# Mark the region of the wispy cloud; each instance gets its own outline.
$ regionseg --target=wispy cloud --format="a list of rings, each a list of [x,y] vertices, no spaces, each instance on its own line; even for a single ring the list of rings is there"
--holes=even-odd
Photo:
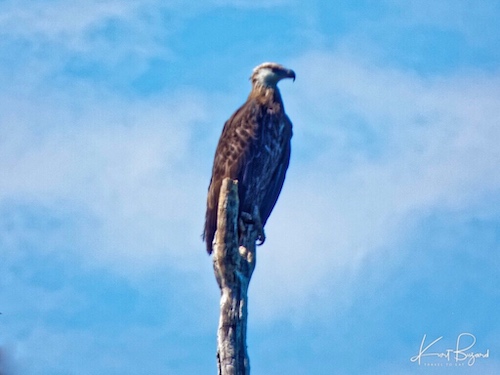
[[[160,59],[167,62],[175,57],[175,53],[171,48],[170,39],[179,30],[183,17],[173,17],[182,13],[175,12],[176,3],[152,1],[133,3],[116,0],[80,2],[55,0],[47,2],[28,1],[18,2],[7,1],[0,4],[0,34],[2,38],[0,48],[8,50],[9,54],[4,54],[0,77],[4,73],[11,84],[22,86],[43,85],[67,85],[69,81],[80,81],[85,84],[98,81],[109,82],[122,81],[131,82],[147,70],[150,59]]]
[[[295,125],[294,146],[298,153],[309,152],[310,147],[300,144],[310,137],[324,140],[324,146],[317,150],[312,149],[313,157],[308,161],[296,160],[292,165],[283,196],[269,224],[269,231],[274,231],[262,251],[260,267],[263,279],[257,279],[257,297],[260,313],[275,315],[284,309],[302,311],[305,304],[319,294],[335,289],[334,297],[342,300],[349,287],[349,280],[354,280],[365,257],[378,251],[383,257],[390,256],[383,249],[393,248],[409,234],[414,223],[437,210],[467,212],[472,216],[484,210],[483,199],[500,190],[500,178],[496,172],[500,157],[496,142],[499,138],[500,104],[499,77],[495,75],[449,76],[429,79],[420,77],[411,72],[386,68],[333,53],[310,53],[295,61],[294,68],[303,72],[294,87],[284,94]],[[358,144],[359,126],[364,126],[363,134],[374,134],[363,144]],[[275,285],[293,285],[293,288],[270,289],[267,285],[271,277]],[[380,152],[375,153],[366,152],[378,143]],[[272,299],[277,299],[282,303],[274,304]],[[489,213],[497,213],[493,207]]]
[[[269,302],[276,297],[301,312],[312,290],[322,293],[353,280],[364,256],[402,240],[412,221],[434,210],[474,210],[475,204],[483,195],[499,190],[500,182],[495,170],[500,158],[495,142],[498,137],[499,99],[496,75],[452,76],[431,79],[420,77],[411,72],[378,66],[354,57],[336,53],[317,52],[307,54],[290,64],[301,74],[295,85],[283,87],[287,108],[295,124],[294,157],[285,189],[269,225],[269,240],[263,248],[259,270],[264,275],[272,275],[281,284],[295,287],[255,294],[264,319],[279,316],[279,307]],[[67,210],[91,218],[98,231],[88,236],[89,227],[82,228],[89,243],[84,256],[92,264],[102,264],[122,274],[132,271],[142,273],[157,264],[177,259],[180,267],[186,267],[192,259],[184,247],[198,248],[207,173],[194,163],[197,157],[212,155],[206,144],[202,154],[193,154],[193,143],[200,124],[214,117],[205,94],[187,92],[146,102],[120,99],[77,90],[79,99],[84,98],[78,105],[63,92],[36,99],[8,99],[4,101],[2,134],[1,196],[5,199],[29,200],[57,212]],[[265,288],[266,278],[256,278],[254,288]],[[310,139],[321,139],[320,148],[306,144]],[[196,186],[196,190],[186,190],[186,186]],[[199,204],[193,209],[193,196]]]
[[[9,352],[13,368],[19,358],[27,364],[22,373],[73,371],[77,362],[91,357],[97,373],[103,369],[124,373],[139,364],[151,365],[151,373],[200,373],[201,364],[188,365],[193,352],[215,346],[215,330],[206,335],[206,326],[216,326],[218,291],[200,238],[211,159],[224,121],[245,98],[248,72],[241,73],[241,85],[232,79],[255,57],[271,54],[298,72],[296,83],[282,82],[282,94],[294,126],[292,162],[283,193],[267,226],[267,243],[258,250],[258,265],[250,288],[251,332],[272,345],[280,344],[284,367],[310,373],[311,356],[334,353],[335,360],[317,370],[330,373],[334,362],[357,362],[347,351],[370,349],[375,341],[412,350],[414,343],[401,338],[409,330],[398,327],[383,332],[392,316],[415,315],[414,284],[432,286],[436,281],[449,286],[457,278],[433,263],[434,252],[447,259],[456,253],[476,264],[468,269],[457,256],[455,263],[482,292],[471,295],[478,304],[494,290],[492,245],[499,242],[491,233],[498,220],[499,173],[500,77],[495,69],[448,65],[438,74],[394,62],[406,53],[428,66],[434,64],[433,50],[402,48],[400,44],[420,38],[422,49],[438,39],[426,29],[450,32],[460,48],[477,43],[492,52],[486,58],[490,62],[497,32],[480,34],[482,18],[490,29],[496,2],[488,2],[479,10],[471,2],[459,1],[456,14],[446,14],[456,6],[443,2],[422,6],[413,1],[404,7],[391,1],[376,6],[376,16],[359,5],[343,7],[333,18],[331,5],[289,9],[281,2],[215,1],[188,5],[184,2],[64,1],[2,1],[0,8],[0,87],[0,280],[3,300],[1,322],[6,328],[0,343]],[[250,32],[232,36],[222,54],[204,39],[205,32],[216,41],[222,31],[213,19],[204,19],[203,12],[239,9],[246,24],[253,25],[253,7],[263,8],[261,21],[275,20],[269,39],[254,41]],[[154,83],[171,61],[177,65],[158,91],[144,93],[129,88],[146,73]],[[464,243],[478,237],[470,223],[477,220],[486,227],[482,254],[449,239],[457,237]],[[430,217],[444,217],[451,231],[432,227]],[[285,21],[265,12],[269,6],[281,7]],[[417,260],[407,254],[422,244],[426,247]],[[307,337],[312,317],[319,337]],[[295,330],[282,338],[278,322]],[[284,44],[295,34],[309,43]],[[200,21],[206,26],[193,33],[183,33]],[[337,340],[335,324],[342,326],[351,324]],[[300,344],[293,348],[284,338],[300,337]],[[433,230],[440,233],[427,242],[418,242]],[[396,371],[381,358],[375,358],[380,367]],[[495,333],[481,335],[483,342],[494,342]],[[470,236],[454,236],[464,228],[472,228]],[[290,353],[307,341],[300,357]],[[281,28],[287,30],[277,42],[273,33]],[[270,370],[261,349],[262,371]],[[188,83],[189,65],[198,69]],[[426,272],[407,265],[409,257]],[[433,46],[448,51],[443,40]],[[107,318],[100,314],[100,308],[109,309]],[[116,353],[116,343],[123,346],[123,353]],[[202,77],[210,68],[214,78]],[[473,22],[466,15],[474,7]],[[443,298],[437,291],[428,298]],[[377,298],[382,289],[388,298]],[[485,328],[472,317],[476,328]],[[274,332],[260,335],[261,328]],[[350,366],[337,367],[339,374]]]
[[[27,98],[23,100],[8,99],[2,103],[1,151],[0,176],[0,196],[3,201],[31,202],[58,213],[66,211],[92,218],[99,230],[89,239],[95,244],[86,250],[111,266],[120,252],[121,264],[127,263],[127,257],[134,269],[143,261],[152,265],[161,257],[181,246],[184,235],[174,228],[183,227],[185,232],[191,232],[193,241],[197,240],[202,221],[194,218],[187,207],[194,194],[203,194],[205,187],[195,191],[187,190],[186,186],[198,186],[200,179],[198,167],[188,167],[193,160],[191,145],[197,124],[207,117],[206,98],[194,92],[179,93],[170,99],[155,101],[122,101],[102,96],[82,99],[85,94],[80,91],[78,105],[61,92],[50,98]]]

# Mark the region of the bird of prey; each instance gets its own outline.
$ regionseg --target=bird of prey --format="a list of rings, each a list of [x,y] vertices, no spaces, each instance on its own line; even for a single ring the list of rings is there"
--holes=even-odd
[[[255,224],[258,230],[258,245],[262,244],[265,240],[264,227],[275,205],[283,185],[290,158],[292,130],[292,124],[285,112],[283,102],[277,84],[281,79],[288,78],[295,80],[295,72],[279,64],[267,62],[254,67],[251,77],[252,88],[247,100],[226,122],[216,149],[207,199],[207,205],[203,238],[206,243],[207,252],[211,254],[217,223],[218,200],[222,182],[225,177],[238,180],[239,208],[239,219],[245,217]]]

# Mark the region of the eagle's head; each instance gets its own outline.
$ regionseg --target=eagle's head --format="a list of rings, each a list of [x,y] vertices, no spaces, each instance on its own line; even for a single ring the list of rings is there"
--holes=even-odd
[[[254,68],[252,73],[251,80],[253,85],[258,84],[263,86],[272,87],[276,87],[277,83],[282,79],[287,78],[291,78],[295,81],[295,73],[293,70],[285,68],[285,67],[279,64],[270,62],[266,62],[261,64]]]

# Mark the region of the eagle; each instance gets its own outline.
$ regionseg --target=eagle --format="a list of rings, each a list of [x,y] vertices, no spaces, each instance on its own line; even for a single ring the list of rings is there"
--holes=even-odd
[[[247,100],[225,123],[216,149],[208,192],[203,239],[206,243],[207,253],[211,254],[217,223],[218,201],[222,182],[225,177],[238,180],[239,210],[239,219],[253,223],[258,231],[257,241],[260,246],[265,240],[264,227],[276,203],[282,188],[289,164],[291,148],[292,124],[285,112],[280,92],[277,85],[280,80],[287,78],[295,79],[295,72],[277,63],[265,62],[254,68],[251,77],[252,88]]]

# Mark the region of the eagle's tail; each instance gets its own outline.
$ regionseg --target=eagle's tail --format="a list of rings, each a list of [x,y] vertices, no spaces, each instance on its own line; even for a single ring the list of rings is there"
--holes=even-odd
[[[216,215],[211,214],[210,210],[207,210],[205,221],[204,231],[202,235],[202,238],[204,242],[205,240],[207,253],[210,255],[212,252],[213,242],[215,234],[216,228]]]

